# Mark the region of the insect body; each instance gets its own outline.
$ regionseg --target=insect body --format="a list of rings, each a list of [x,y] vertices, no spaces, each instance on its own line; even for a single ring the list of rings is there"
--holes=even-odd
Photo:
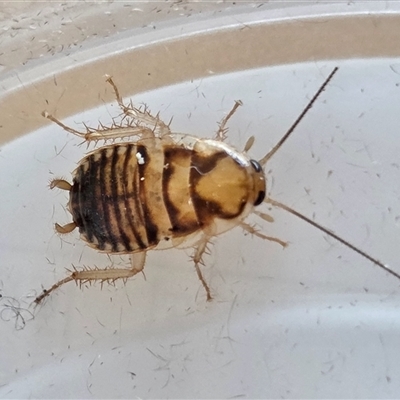
[[[113,88],[123,113],[122,122],[98,129],[88,128],[86,133],[82,133],[67,126],[47,113],[43,115],[68,131],[88,141],[135,137],[135,140],[103,146],[88,154],[79,164],[73,175],[73,183],[58,179],[53,180],[50,187],[68,190],[70,194],[69,207],[73,221],[63,226],[56,224],[56,231],[63,234],[78,228],[82,238],[90,247],[109,254],[131,254],[131,269],[116,268],[75,270],[71,275],[55,284],[35,299],[38,304],[51,292],[65,283],[73,280],[81,284],[85,282],[125,280],[144,270],[146,251],[154,249],[194,247],[193,259],[197,273],[207,293],[207,299],[211,300],[211,292],[203,277],[199,266],[210,239],[237,226],[261,238],[273,241],[285,246],[285,241],[262,234],[243,221],[252,211],[265,220],[271,222],[273,218],[253,209],[264,201],[286,210],[299,217],[336,239],[400,279],[397,274],[378,261],[313,221],[282,204],[266,197],[266,185],[263,167],[291,133],[336,72],[335,68],[294,124],[276,146],[264,157],[258,161],[251,159],[247,154],[255,138],[250,138],[242,153],[224,143],[227,122],[241,103],[237,102],[220,124],[215,139],[202,139],[183,134],[172,133],[168,125],[148,112],[123,103],[118,90],[111,78],[107,79]]]
[[[134,143],[118,144],[100,148],[84,158],[74,173],[73,184],[70,188],[70,200],[69,207],[74,220],[70,228],[78,227],[82,238],[93,248],[109,253],[128,253],[158,248],[175,247],[192,235],[200,233],[210,238],[238,225],[237,218],[242,219],[252,211],[252,207],[261,203],[265,196],[265,182],[261,167],[256,162],[237,152],[225,144],[215,141],[204,141],[195,138],[185,137],[189,144],[179,144],[169,139],[175,139],[173,135],[167,138],[144,139]]]
[[[168,126],[145,110],[141,111],[131,105],[125,106],[113,81],[109,78],[125,117],[125,126],[117,125],[101,130],[88,129],[86,134],[73,130],[46,113],[44,115],[68,131],[83,137],[88,141],[138,135],[139,140],[104,146],[88,154],[74,171],[72,185],[64,180],[56,179],[51,182],[50,188],[56,187],[70,191],[69,208],[73,221],[63,226],[56,224],[57,233],[66,234],[78,227],[82,239],[92,248],[110,254],[132,254],[132,269],[77,270],[69,277],[59,282],[36,299],[37,304],[54,289],[73,279],[80,283],[93,280],[110,281],[121,278],[126,279],[141,271],[144,267],[146,252],[151,249],[165,249],[175,247],[195,247],[194,261],[198,275],[207,292],[207,299],[211,299],[211,294],[198,265],[210,239],[238,225],[250,232],[285,245],[281,240],[262,235],[243,222],[244,218],[253,211],[253,207],[260,204],[265,199],[266,187],[263,169],[257,161],[253,160],[244,152],[239,152],[223,142],[226,122],[240,104],[236,103],[231,112],[221,123],[215,140],[205,140],[187,135],[171,133]]]

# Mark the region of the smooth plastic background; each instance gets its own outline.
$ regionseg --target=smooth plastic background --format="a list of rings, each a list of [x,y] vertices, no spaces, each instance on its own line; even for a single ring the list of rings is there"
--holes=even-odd
[[[190,251],[149,252],[146,268],[146,280],[141,276],[114,287],[96,285],[83,291],[69,283],[34,311],[29,305],[36,293],[64,276],[71,266],[125,264],[127,259],[118,257],[110,259],[84,246],[76,233],[60,238],[53,230],[54,222],[66,223],[71,219],[63,207],[68,200],[65,192],[47,190],[48,181],[56,175],[70,179],[70,173],[87,150],[84,144],[52,123],[3,145],[0,152],[1,188],[0,229],[2,314],[0,351],[1,357],[1,397],[80,398],[215,398],[396,397],[400,391],[399,339],[399,282],[357,254],[288,213],[259,206],[276,219],[269,225],[253,216],[250,220],[266,233],[291,242],[285,251],[276,244],[253,238],[237,229],[217,238],[203,270],[214,295],[214,301],[208,304],[190,260]],[[238,98],[244,102],[230,122],[229,142],[241,149],[251,134],[257,139],[251,154],[260,159],[286,131],[335,65],[340,67],[336,77],[288,141],[267,166],[269,195],[308,215],[400,272],[398,247],[399,231],[399,149],[398,120],[400,81],[400,57],[321,61],[245,69],[181,82],[130,96],[134,102],[144,102],[167,122],[173,117],[172,130],[210,138],[217,124]],[[92,89],[102,106],[62,120],[79,128],[82,122],[92,125],[109,122],[118,110],[109,87],[98,77],[99,85]],[[55,72],[52,86],[78,102],[85,89],[78,74],[75,86],[61,88]],[[48,110],[62,116],[61,101],[47,104]],[[116,82],[126,91],[126,75],[113,74]]]

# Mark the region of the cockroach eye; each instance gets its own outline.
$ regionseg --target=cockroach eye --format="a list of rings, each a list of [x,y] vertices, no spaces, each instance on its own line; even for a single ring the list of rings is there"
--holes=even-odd
[[[259,205],[264,201],[266,193],[264,192],[266,191],[259,191],[258,195],[254,203],[254,206],[258,206]]]
[[[254,170],[258,173],[262,172],[262,168],[259,162],[255,160],[251,159],[253,160],[250,160],[250,162]],[[265,197],[265,192],[264,195]]]

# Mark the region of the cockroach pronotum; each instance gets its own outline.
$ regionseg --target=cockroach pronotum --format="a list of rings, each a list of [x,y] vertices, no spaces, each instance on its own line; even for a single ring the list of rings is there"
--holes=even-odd
[[[118,89],[111,77],[107,77],[107,81],[112,87],[122,114],[121,122],[106,126],[101,125],[98,129],[86,127],[86,132],[81,132],[65,125],[46,111],[43,115],[67,131],[87,141],[112,140],[112,144],[102,146],[89,153],[80,162],[73,174],[73,184],[61,179],[54,179],[49,187],[70,191],[69,208],[73,221],[63,226],[55,224],[57,233],[66,234],[78,228],[82,239],[92,248],[108,254],[131,254],[131,269],[116,268],[76,270],[37,297],[34,302],[39,303],[57,288],[70,281],[81,284],[94,281],[111,282],[119,279],[126,280],[144,269],[147,251],[172,248],[194,248],[193,260],[197,274],[206,292],[207,300],[212,300],[211,292],[201,272],[200,265],[210,239],[237,226],[254,235],[286,246],[285,242],[277,238],[264,235],[244,221],[251,212],[268,222],[273,220],[268,214],[254,210],[256,206],[265,203],[281,208],[302,219],[356,252],[389,273],[400,279],[399,275],[379,261],[329,230],[291,208],[266,196],[266,181],[263,167],[288,138],[304,116],[327,86],[337,71],[337,66],[328,77],[281,140],[259,161],[252,159],[247,155],[254,142],[254,137],[249,138],[242,152],[225,143],[227,131],[226,124],[242,102],[236,101],[232,109],[220,123],[214,139],[202,139],[184,134],[173,133],[158,115],[154,116],[145,108],[141,109],[123,102]],[[115,139],[131,139],[115,143]]]

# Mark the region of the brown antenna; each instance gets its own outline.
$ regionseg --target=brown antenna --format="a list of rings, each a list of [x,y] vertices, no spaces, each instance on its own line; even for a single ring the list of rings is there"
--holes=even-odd
[[[397,273],[377,259],[369,255],[365,252],[349,242],[343,239],[333,232],[315,222],[309,218],[284,204],[274,200],[270,198],[265,198],[264,202],[287,211],[290,213],[303,220],[320,230],[356,252],[390,274],[394,276],[400,280],[400,274]]]
[[[331,80],[336,72],[338,71],[338,67],[335,67],[323,84],[316,93],[307,105],[302,112],[279,142],[259,161],[260,165],[264,166],[268,161],[276,152],[283,144],[288,138],[298,125],[306,114],[312,107],[315,102]]]
[[[266,203],[282,209],[303,220],[341,243],[376,265],[393,276],[394,276],[400,280],[400,274],[397,273],[388,266],[384,264],[379,260],[371,256],[346,240],[341,238],[337,234],[322,226],[304,215],[280,202],[267,197],[264,201]],[[293,124],[282,138],[259,162],[261,165],[265,165],[267,162],[283,144],[298,125],[305,115],[311,108],[320,95],[325,89],[339,68],[335,67],[322,85]]]

